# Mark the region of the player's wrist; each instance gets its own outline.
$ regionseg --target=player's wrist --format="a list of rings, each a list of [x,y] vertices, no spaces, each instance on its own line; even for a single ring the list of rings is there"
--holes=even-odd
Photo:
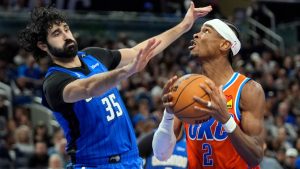
[[[165,108],[163,115],[162,120],[159,126],[159,128],[161,128],[167,131],[168,133],[173,130],[174,120],[174,115],[169,113],[168,114]]]
[[[174,119],[174,115],[171,111],[170,113],[170,110],[165,109],[163,115],[163,116],[166,120],[170,120]]]
[[[227,133],[231,133],[234,132],[235,128],[236,130],[237,125],[233,117],[231,115],[229,119],[226,123],[225,123],[222,125],[224,129]]]

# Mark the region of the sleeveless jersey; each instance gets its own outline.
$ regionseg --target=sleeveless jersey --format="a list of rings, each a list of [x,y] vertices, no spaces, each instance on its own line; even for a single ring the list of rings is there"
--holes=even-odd
[[[139,158],[136,140],[133,128],[127,111],[119,93],[117,88],[112,88],[99,96],[78,101],[73,104],[73,112],[54,112],[55,117],[64,131],[68,143],[66,148],[71,157],[73,163],[84,164],[90,164],[101,165],[101,163],[105,162],[108,157],[115,155],[120,155],[123,153],[131,152],[131,154],[136,154],[136,158]],[[86,78],[90,76],[108,71],[106,67],[98,60],[91,55],[87,55],[83,52],[78,52],[78,55],[83,62],[87,65],[90,70],[90,72],[87,76],[80,72],[76,72],[60,67],[53,67],[49,68],[46,77],[47,77],[56,71],[63,72],[80,79]]]
[[[203,169],[201,168],[210,169],[249,169],[247,164],[237,152],[229,139],[227,134],[222,127],[222,123],[217,121],[213,117],[210,120],[201,124],[196,124],[192,125],[186,123],[184,124],[187,135],[187,149],[189,165],[188,168],[191,169]],[[245,76],[235,72],[229,81],[224,85],[223,90],[227,100],[227,105],[228,111],[234,119],[236,123],[240,126],[241,114],[239,107],[239,103],[242,90],[244,86],[250,79],[245,77]],[[255,167],[258,169],[260,167]]]
[[[187,162],[186,143],[186,135],[184,131],[183,134],[180,140],[176,142],[176,144],[173,153],[170,158],[166,161],[160,161],[155,157],[153,153],[152,154],[151,156],[147,157],[146,162],[145,169],[186,169],[187,167]]]

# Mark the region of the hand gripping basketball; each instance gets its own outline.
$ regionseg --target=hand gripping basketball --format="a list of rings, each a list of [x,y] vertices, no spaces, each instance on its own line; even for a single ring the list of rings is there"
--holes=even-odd
[[[166,85],[169,89],[163,96],[163,101],[165,106],[169,106],[168,107],[172,113],[182,121],[190,124],[201,123],[208,120],[210,117],[210,115],[200,113],[194,109],[195,106],[202,107],[204,106],[195,101],[193,97],[196,95],[202,99],[206,101],[210,101],[209,95],[203,90],[199,86],[200,84],[207,85],[203,82],[208,78],[205,76],[197,74],[189,74],[184,76],[176,80],[172,78]]]

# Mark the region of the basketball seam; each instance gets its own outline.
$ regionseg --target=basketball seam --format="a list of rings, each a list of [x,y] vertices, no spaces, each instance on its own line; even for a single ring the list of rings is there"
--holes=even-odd
[[[186,87],[187,87],[194,81],[202,77],[197,77],[199,78],[196,78],[191,81],[183,88],[181,92],[177,97],[177,99],[175,103],[174,102],[174,107],[176,105],[179,99],[181,94],[182,94]],[[177,110],[176,114],[178,112]],[[174,112],[174,114],[175,114],[175,113]]]
[[[182,108],[176,112],[172,113],[175,114],[176,114],[188,107],[196,102],[197,101],[193,101],[193,102]],[[206,93],[200,97],[201,98],[206,95]]]

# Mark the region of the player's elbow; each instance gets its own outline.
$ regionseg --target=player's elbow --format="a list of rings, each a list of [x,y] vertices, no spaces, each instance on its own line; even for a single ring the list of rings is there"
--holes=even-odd
[[[154,156],[160,161],[166,161],[170,158],[170,154],[162,152],[158,152],[154,153]]]
[[[152,145],[153,149],[153,153],[156,158],[160,161],[164,161],[168,160],[171,156],[174,148],[175,143],[168,143],[168,144],[164,146],[160,146],[162,145],[161,143],[163,142],[156,142],[158,143],[153,142]]]
[[[250,161],[252,162],[248,162],[249,167],[252,168],[256,167],[261,163],[262,159],[263,158],[259,158],[255,159]]]
[[[249,167],[253,168],[259,165],[263,159],[264,154],[263,151],[264,150],[259,150],[257,154],[256,152],[256,154],[251,160],[250,157],[248,163]]]
[[[161,130],[156,131],[153,138],[152,145],[154,155],[157,159],[161,161],[165,161],[169,159],[170,158],[172,154],[176,143],[176,139],[174,133],[172,134],[168,133],[161,129]]]

